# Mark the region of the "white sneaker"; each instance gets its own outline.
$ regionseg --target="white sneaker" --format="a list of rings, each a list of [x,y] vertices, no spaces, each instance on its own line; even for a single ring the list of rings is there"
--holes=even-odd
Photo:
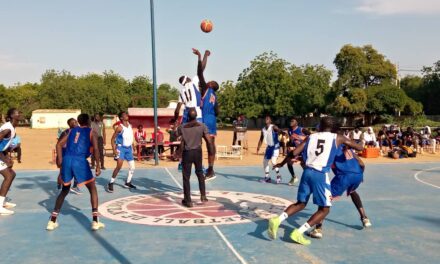
[[[4,202],[4,203],[3,207],[7,209],[10,209],[16,207],[16,204],[14,203],[8,202]]]
[[[322,230],[321,228],[317,228],[313,229],[311,232],[310,231],[308,235],[313,238],[320,239],[323,237]]]
[[[55,222],[54,222],[50,220],[49,221],[47,225],[46,230],[51,231],[52,231],[58,227],[59,226],[57,221]]]
[[[369,219],[368,218],[364,218],[363,220],[362,218],[363,227],[366,228],[371,227],[372,225]]]
[[[3,207],[0,207],[0,215],[6,216],[4,215],[10,215],[14,214],[14,211],[9,210]]]
[[[96,231],[100,229],[105,227],[105,225],[103,223],[95,221],[93,221],[92,224],[91,229],[94,231]]]

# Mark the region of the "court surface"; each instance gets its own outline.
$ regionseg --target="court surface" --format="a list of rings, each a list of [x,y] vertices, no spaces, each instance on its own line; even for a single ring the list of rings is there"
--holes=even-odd
[[[131,192],[116,184],[114,193],[108,193],[103,189],[111,176],[111,169],[106,170],[97,180],[102,215],[100,220],[106,224],[106,228],[97,232],[90,231],[90,220],[91,212],[87,190],[83,187],[83,195],[69,194],[58,219],[60,227],[49,233],[45,228],[57,194],[56,183],[57,171],[19,171],[9,195],[17,205],[15,215],[0,217],[0,263],[263,263],[438,263],[440,256],[440,163],[367,164],[365,181],[358,191],[373,225],[371,229],[363,230],[356,210],[350,199],[345,197],[334,203],[324,227],[324,239],[314,240],[308,247],[292,243],[288,237],[293,228],[303,224],[316,208],[311,202],[304,211],[292,217],[280,227],[278,240],[270,241],[266,235],[267,221],[258,217],[268,217],[268,212],[278,212],[286,200],[295,201],[297,186],[257,183],[262,176],[262,167],[217,167],[217,178],[207,184],[207,190],[212,192],[208,206],[196,205],[195,209],[187,210],[179,206],[181,186],[181,175],[176,168],[136,170],[133,182],[139,189]],[[197,179],[195,175],[191,178],[192,190],[198,191]],[[122,171],[116,183],[122,184],[126,176],[126,171]],[[287,168],[282,168],[285,183],[289,180]],[[302,171],[299,166],[295,166],[296,173],[300,176]],[[206,216],[205,220],[196,218]]]

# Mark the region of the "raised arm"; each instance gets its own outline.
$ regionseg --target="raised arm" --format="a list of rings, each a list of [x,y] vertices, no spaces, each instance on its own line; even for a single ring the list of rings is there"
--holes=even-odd
[[[364,147],[364,141],[360,141],[362,142],[359,144],[356,143],[356,142],[341,135],[337,135],[337,139],[336,140],[337,146],[341,146],[339,145],[343,144],[349,147],[359,151],[362,151]]]
[[[199,51],[198,50],[193,48],[193,53],[198,56],[197,75],[199,79],[199,83],[201,90],[201,95],[204,96],[207,89],[206,81],[205,81],[203,73],[204,69],[203,64],[201,59],[201,55]],[[206,51],[205,53],[205,57],[207,57],[206,55]],[[204,59],[205,61],[205,58]]]
[[[210,55],[210,51],[208,50],[206,50],[203,57],[202,64],[202,71],[204,71],[206,67],[207,63],[207,60]]]
[[[181,109],[182,102],[178,102],[174,113],[174,117],[173,121],[176,122],[178,119],[180,112],[180,107]]]

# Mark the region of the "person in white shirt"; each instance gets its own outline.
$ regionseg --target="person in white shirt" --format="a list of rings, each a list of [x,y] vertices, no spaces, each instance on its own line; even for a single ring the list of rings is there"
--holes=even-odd
[[[357,143],[359,143],[361,139],[362,133],[362,132],[359,127],[357,127],[354,129],[355,130],[351,132],[350,137],[351,139]]]
[[[363,132],[362,136],[364,141],[365,141],[366,145],[371,146],[377,147],[378,145],[377,139],[372,127],[368,127],[367,130],[368,131]]]

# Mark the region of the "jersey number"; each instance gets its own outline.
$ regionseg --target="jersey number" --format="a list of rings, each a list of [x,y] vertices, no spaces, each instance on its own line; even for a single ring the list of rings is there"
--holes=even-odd
[[[316,146],[317,150],[315,151],[315,155],[318,156],[323,153],[324,149],[325,140],[319,139],[318,138],[317,144],[317,148]]]

